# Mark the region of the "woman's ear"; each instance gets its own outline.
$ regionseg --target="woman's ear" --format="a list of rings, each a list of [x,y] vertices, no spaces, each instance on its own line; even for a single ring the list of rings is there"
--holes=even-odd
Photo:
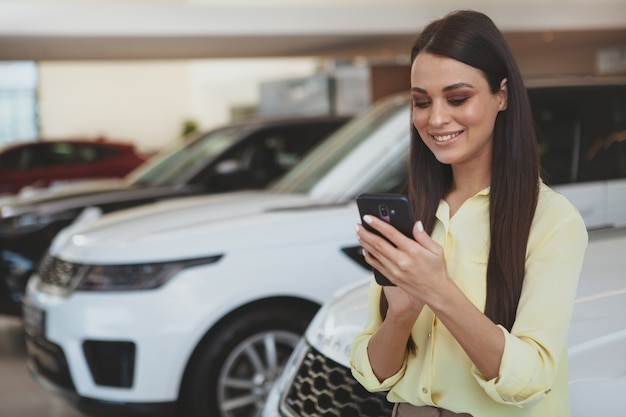
[[[500,86],[500,90],[496,93],[498,97],[498,111],[502,111],[507,109],[508,101],[508,93],[507,80],[505,77],[501,82]]]

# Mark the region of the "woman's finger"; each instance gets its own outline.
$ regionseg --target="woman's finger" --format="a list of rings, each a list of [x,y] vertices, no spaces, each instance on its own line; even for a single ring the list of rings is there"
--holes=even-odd
[[[432,254],[439,256],[443,254],[441,246],[437,242],[433,240],[429,234],[425,232],[422,222],[418,220],[413,228],[413,236],[415,240],[421,247],[425,249]]]
[[[381,234],[396,247],[403,247],[406,243],[411,241],[411,239],[407,237],[393,226],[386,222],[374,216],[370,215],[363,216],[363,221],[369,226],[374,229]]]

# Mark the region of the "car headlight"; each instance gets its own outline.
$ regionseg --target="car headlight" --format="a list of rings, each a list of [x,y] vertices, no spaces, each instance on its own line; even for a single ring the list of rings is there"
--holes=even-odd
[[[359,281],[336,291],[317,313],[307,328],[305,335],[307,342],[323,355],[344,366],[349,367],[349,363],[352,344],[355,338],[363,329],[366,321],[369,308],[368,299],[368,281]]]
[[[63,296],[67,296],[75,290],[84,291],[121,291],[155,289],[164,284],[176,274],[183,269],[199,265],[217,262],[221,259],[222,255],[176,261],[120,265],[88,265],[69,262],[53,257],[48,253],[41,261],[38,269],[37,278],[33,283],[37,289],[43,292]]]
[[[197,259],[177,261],[141,264],[119,265],[99,265],[89,266],[85,271],[75,289],[79,291],[117,291],[144,290],[157,288],[161,286],[183,269],[203,264],[213,263],[221,259],[221,255]]]

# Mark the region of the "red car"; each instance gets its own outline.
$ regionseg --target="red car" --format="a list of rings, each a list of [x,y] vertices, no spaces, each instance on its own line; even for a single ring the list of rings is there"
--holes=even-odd
[[[119,178],[124,176],[143,162],[147,158],[137,153],[133,144],[122,142],[116,142],[99,139],[94,141],[84,140],[63,140],[31,142],[9,145],[0,152],[0,194],[11,194],[19,192],[24,186],[45,187],[55,182],[100,178]]]

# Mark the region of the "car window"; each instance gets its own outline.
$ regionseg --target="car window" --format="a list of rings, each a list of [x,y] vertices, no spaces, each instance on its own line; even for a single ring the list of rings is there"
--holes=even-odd
[[[87,163],[106,158],[116,156],[120,152],[113,149],[106,148],[97,144],[81,143],[59,142],[55,143],[45,144],[45,164],[49,166]]]
[[[308,125],[274,127],[261,130],[250,137],[246,142],[238,157],[243,170],[265,182],[278,176],[290,170],[301,160],[303,155],[316,144],[326,137],[336,127],[330,124],[316,126]]]
[[[179,143],[165,149],[156,156],[146,165],[132,174],[129,179],[131,184],[156,186],[173,185],[179,183],[182,177],[186,177],[191,172],[196,171],[197,167],[205,165],[208,159],[212,159],[234,144],[247,128],[242,126],[236,126],[212,131],[194,140],[190,143]]]
[[[97,147],[93,145],[84,144],[80,144],[76,146],[76,152],[75,154],[77,162],[91,162],[100,159],[99,153]]]
[[[276,160],[282,172],[286,172],[293,168],[302,158],[304,154],[310,150],[337,129],[338,122],[322,123],[305,124],[297,126],[292,126],[276,130],[272,132],[269,138],[273,144],[276,153]]]
[[[121,149],[111,147],[92,145],[85,145],[87,149],[80,150],[84,159],[91,158],[90,160],[103,160],[116,157],[121,157],[125,152]]]
[[[47,165],[47,150],[48,146],[45,144],[36,144],[38,145],[24,147],[20,155],[20,160],[19,165],[21,169],[41,168]]]
[[[590,181],[602,179],[609,179],[626,178],[626,88],[618,89],[613,89],[602,92],[597,99],[598,106],[592,106],[589,110],[589,141],[584,144],[581,160],[580,181]]]
[[[626,86],[595,86],[591,87],[561,87],[530,89],[529,94],[531,101],[546,182],[552,185],[604,180],[626,177]]]
[[[0,170],[4,170],[9,171],[20,169],[24,167],[25,158],[25,154],[26,148],[21,147],[14,149],[8,150],[0,155]]]
[[[205,170],[206,174],[197,178],[202,182],[208,183],[208,187],[226,190],[253,188],[258,188],[282,173],[282,168],[279,163],[278,158],[279,150],[285,139],[282,135],[272,129],[263,129],[254,133],[225,153],[213,164]],[[219,174],[226,175],[224,182]]]
[[[408,154],[406,154],[406,158],[398,158],[392,161],[392,163],[387,166],[373,182],[368,185],[367,190],[362,190],[372,193],[394,193],[407,194],[408,190]]]
[[[103,152],[98,151],[101,147],[96,145],[86,144],[76,144],[74,151],[73,158],[75,162],[92,162],[103,158]]]
[[[44,155],[44,162],[46,166],[51,166],[75,163],[76,159],[74,155],[75,153],[75,146],[70,143],[49,143],[43,145]]]
[[[293,123],[274,125],[259,128],[244,139],[226,151],[204,169],[196,175],[192,182],[201,184],[213,190],[230,191],[238,189],[258,189],[263,188],[298,164],[304,154],[337,129],[342,122],[338,120],[327,121],[316,121],[309,123]]]
[[[378,130],[399,112],[407,112],[409,104],[408,98],[391,101],[386,106],[374,107],[361,117],[357,117],[336,132],[307,155],[305,159],[283,177],[272,187],[273,191],[280,193],[308,193],[332,170],[356,148],[369,138],[372,133]],[[409,120],[407,115],[406,126],[408,126]]]

